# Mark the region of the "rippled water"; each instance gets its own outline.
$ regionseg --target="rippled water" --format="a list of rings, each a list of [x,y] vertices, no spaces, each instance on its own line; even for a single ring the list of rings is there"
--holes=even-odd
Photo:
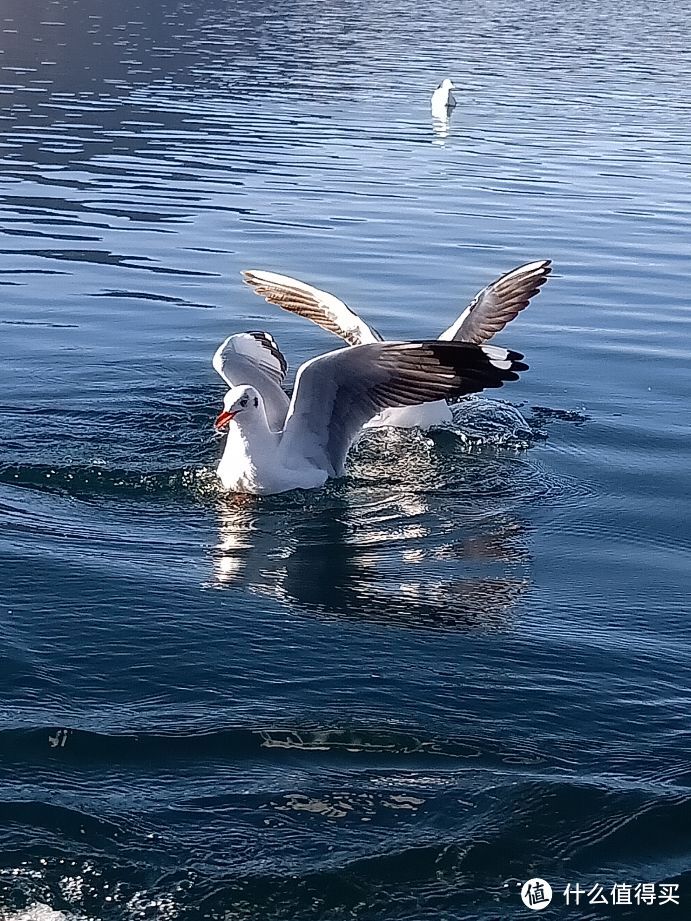
[[[679,883],[683,902],[670,915],[687,918],[691,889],[688,572],[689,367],[688,232],[690,12],[679,4],[530,2],[518,9],[497,0],[422,5],[401,0],[249,4],[206,1],[163,4],[4,0],[1,25],[0,322],[0,693],[0,916],[17,921],[80,919],[501,919],[526,917],[519,884],[540,875],[556,889],[548,917],[601,918],[612,908],[563,905],[565,884]],[[212,476],[221,448],[211,425],[224,389],[209,365],[216,344],[230,332],[263,327],[273,332],[293,365],[334,343],[314,327],[266,305],[240,284],[240,268],[267,268],[303,277],[339,294],[388,336],[430,336],[447,326],[478,288],[519,262],[548,257],[556,270],[542,294],[499,340],[525,353],[532,369],[498,398],[469,400],[448,432],[371,432],[352,455],[347,477],[320,491],[256,499],[223,497]],[[448,127],[429,119],[430,89],[447,74],[456,79],[459,104]],[[666,917],[666,910],[633,905],[615,917]]]

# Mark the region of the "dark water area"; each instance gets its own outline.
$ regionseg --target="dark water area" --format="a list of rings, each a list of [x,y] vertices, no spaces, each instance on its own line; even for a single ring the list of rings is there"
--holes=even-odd
[[[523,882],[536,876],[551,882],[555,899],[542,918],[691,918],[691,725],[688,522],[691,378],[689,275],[691,13],[683,4],[500,2],[174,2],[4,0],[0,35],[0,916],[5,921],[330,919],[509,919],[533,917],[519,897]],[[466,401],[448,432],[370,432],[353,451],[346,476],[319,491],[258,498],[223,496],[212,473],[223,446],[212,427],[224,390],[209,361],[224,336],[247,329],[269,329],[295,368],[336,340],[255,297],[239,280],[242,268],[265,268],[306,279],[338,294],[388,337],[435,337],[485,283],[517,264],[552,258],[555,272],[539,297],[497,340],[526,354],[531,370],[500,393]],[[565,904],[564,888],[619,884],[655,883],[655,904]],[[430,91],[446,75],[456,81],[458,106],[447,126],[430,119]],[[680,905],[659,905],[662,884],[679,887]]]

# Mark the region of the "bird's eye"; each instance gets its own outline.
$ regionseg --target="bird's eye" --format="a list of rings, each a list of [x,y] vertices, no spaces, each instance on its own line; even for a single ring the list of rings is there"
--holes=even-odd
[[[243,408],[244,407],[247,405],[247,398],[243,398],[240,402],[240,404]]]

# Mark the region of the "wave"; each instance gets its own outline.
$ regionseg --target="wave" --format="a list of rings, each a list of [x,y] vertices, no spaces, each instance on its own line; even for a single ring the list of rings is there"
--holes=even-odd
[[[324,921],[343,915],[360,921],[377,916],[395,919],[514,917],[522,881],[532,872],[548,880],[561,893],[568,882],[609,887],[615,882],[677,883],[683,895],[690,881],[688,842],[682,830],[691,818],[691,797],[612,791],[592,784],[555,780],[520,782],[501,780],[473,793],[473,803],[466,800],[462,783],[433,787],[429,779],[410,790],[403,775],[377,787],[376,779],[339,781],[329,788],[324,777],[319,788],[208,798],[193,796],[139,822],[131,816],[122,827],[89,825],[87,834],[71,840],[85,814],[74,809],[54,814],[62,826],[51,830],[51,846],[40,846],[41,857],[20,852],[11,855],[12,873],[0,872],[0,897],[4,921],[44,921],[111,916],[132,921],[153,917],[165,919],[246,921],[258,917],[281,921],[296,917]],[[573,911],[554,905],[550,916],[572,917]],[[631,837],[631,825],[640,824],[648,838]],[[60,840],[73,851],[68,858],[56,847]],[[655,857],[651,856],[650,840],[655,841]]]
[[[0,729],[0,756],[5,760],[21,763],[40,761],[56,765],[65,759],[72,763],[122,763],[178,760],[191,761],[220,758],[231,761],[261,756],[274,758],[302,752],[328,754],[347,760],[356,760],[364,753],[396,759],[424,758],[426,763],[437,762],[442,763],[449,759],[470,759],[476,764],[504,765],[511,770],[517,766],[536,765],[545,760],[545,754],[529,742],[504,746],[491,737],[473,736],[450,738],[392,728],[285,728],[277,727],[243,728],[237,727],[181,730],[162,733],[129,731],[105,733],[63,726]],[[549,759],[552,764],[569,765],[569,761],[552,753]]]
[[[221,446],[205,434],[208,409],[196,399],[185,409],[175,410],[180,432],[171,443],[171,419],[161,420],[158,413],[109,413],[90,411],[69,415],[70,441],[65,443],[64,425],[52,415],[40,416],[40,455],[55,453],[55,461],[6,460],[0,467],[0,484],[82,498],[158,497],[208,496],[222,492],[215,484],[213,466]],[[539,407],[528,421],[515,405],[472,396],[453,406],[454,423],[426,434],[418,430],[373,430],[364,434],[352,453],[347,481],[411,484],[421,473],[431,474],[432,484],[441,486],[456,479],[464,455],[491,450],[508,452],[523,451],[546,437],[538,426],[555,419],[582,422],[581,417]],[[31,447],[36,437],[36,425],[32,415],[20,433]],[[67,449],[74,455],[93,451],[99,445],[103,458],[61,459]],[[9,454],[22,455],[22,440],[8,444]],[[122,465],[122,457],[137,458],[134,466]],[[180,464],[180,448],[186,449],[187,458]],[[84,444],[80,446],[76,440],[78,432],[83,432]],[[94,419],[102,426],[94,438]],[[137,437],[145,437],[145,443],[137,443]]]
[[[114,468],[99,464],[7,464],[0,467],[0,484],[79,498],[120,498],[168,496],[183,498],[196,488],[197,483],[205,481],[207,472],[204,468],[197,470],[187,468],[156,470],[148,472]]]

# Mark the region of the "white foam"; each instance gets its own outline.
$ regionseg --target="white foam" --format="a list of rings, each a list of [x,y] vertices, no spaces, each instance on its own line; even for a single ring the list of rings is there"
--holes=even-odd
[[[49,905],[38,902],[34,902],[26,908],[11,912],[4,911],[2,915],[3,921],[86,921],[85,917],[52,909]]]

